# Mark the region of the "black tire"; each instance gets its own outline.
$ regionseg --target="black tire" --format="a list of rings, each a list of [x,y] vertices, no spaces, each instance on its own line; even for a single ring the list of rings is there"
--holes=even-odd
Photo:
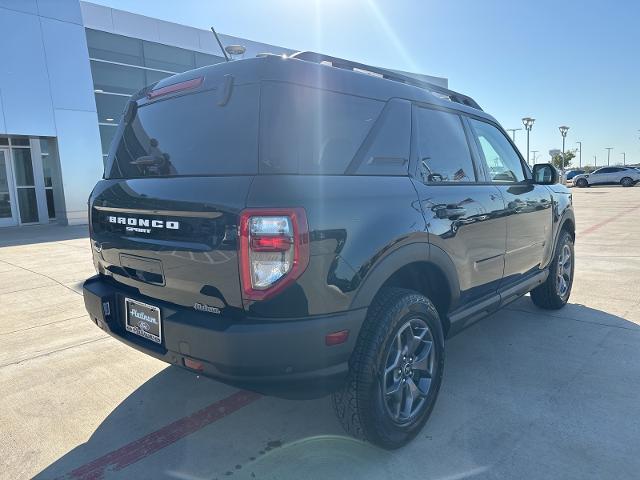
[[[620,182],[620,184],[624,187],[630,187],[634,186],[635,183],[634,182],[630,177],[623,177]]]
[[[379,292],[370,307],[351,358],[349,376],[343,387],[331,396],[335,412],[344,429],[355,437],[372,443],[386,449],[395,449],[404,446],[418,434],[428,419],[433,409],[441,384],[444,366],[444,340],[442,327],[437,310],[429,299],[414,291],[398,288],[385,288]],[[399,349],[405,334],[415,342],[417,326],[422,326],[420,345],[432,355],[428,360],[432,374],[427,376],[424,369],[416,367],[419,355],[415,355],[415,363],[408,369],[410,377],[405,378],[407,364],[402,364],[404,350]],[[391,410],[390,403],[399,406],[400,413],[409,412],[406,420],[402,421]],[[411,416],[413,405],[417,405],[415,414]],[[427,332],[432,342],[425,342]],[[421,399],[417,404],[411,399]],[[426,361],[422,360],[420,365],[426,365]]]
[[[571,291],[573,281],[575,266],[575,261],[573,240],[571,234],[566,230],[562,230],[559,237],[549,271],[549,276],[545,282],[531,291],[531,298],[534,304],[538,307],[544,309],[554,310],[562,308],[568,301]],[[567,251],[571,253],[569,258],[570,264],[567,269],[566,262],[562,260]],[[559,277],[562,272],[566,283],[566,289],[561,288],[562,283]]]
[[[588,181],[582,177],[575,182],[577,187],[582,188],[584,188],[588,186]]]

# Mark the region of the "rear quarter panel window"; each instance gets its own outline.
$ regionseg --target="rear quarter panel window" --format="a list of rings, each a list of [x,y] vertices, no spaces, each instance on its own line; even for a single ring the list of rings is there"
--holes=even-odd
[[[260,150],[260,173],[283,174],[343,174],[353,159],[378,117],[385,103],[381,101],[323,90],[283,83],[265,82],[262,88]]]

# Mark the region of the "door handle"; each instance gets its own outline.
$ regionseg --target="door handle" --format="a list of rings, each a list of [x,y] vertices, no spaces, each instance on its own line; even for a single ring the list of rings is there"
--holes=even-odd
[[[444,219],[449,219],[454,220],[466,215],[467,213],[466,209],[462,207],[443,207],[445,208],[440,208],[436,210],[436,214],[437,218]]]

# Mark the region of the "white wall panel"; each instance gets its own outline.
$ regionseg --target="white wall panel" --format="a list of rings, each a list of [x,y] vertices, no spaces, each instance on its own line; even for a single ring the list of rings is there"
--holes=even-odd
[[[36,0],[0,0],[0,8],[4,7],[5,8],[32,14],[37,14],[37,4]]]
[[[175,46],[191,50],[198,50],[200,47],[198,29],[165,21],[157,21],[158,42],[165,44]]]
[[[54,109],[60,108],[92,111],[96,110],[91,73],[89,67],[88,55],[85,30],[83,26],[42,17],[41,24]]]
[[[50,89],[39,18],[35,15],[27,14],[0,7],[0,31],[5,39],[11,39],[11,47],[2,49],[2,68],[0,68],[0,89],[2,93],[4,120],[4,133],[30,135],[56,136]]]
[[[114,9],[112,9],[113,29],[113,33],[139,38],[151,41],[159,42],[157,27],[159,20]]]
[[[112,19],[111,8],[100,5],[93,4],[85,2],[80,2],[81,12],[84,25],[89,28],[110,32],[113,32],[113,23]]]
[[[99,133],[97,124],[98,120],[95,112],[64,110],[55,110],[56,123],[58,131],[58,146],[68,223],[76,223],[80,220],[85,224],[87,220],[87,202],[89,195],[95,184],[101,178],[103,167]]]
[[[66,22],[82,25],[82,18],[80,10],[80,6],[78,0],[37,0],[38,10],[38,14],[42,17],[46,17],[55,19]]]

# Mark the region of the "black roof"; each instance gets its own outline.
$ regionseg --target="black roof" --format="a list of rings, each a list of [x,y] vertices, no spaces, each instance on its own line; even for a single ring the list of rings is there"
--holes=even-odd
[[[205,77],[205,86],[218,84],[227,76],[232,76],[235,84],[250,83],[260,81],[277,81],[324,89],[386,101],[392,98],[403,98],[409,100],[448,108],[494,120],[491,116],[484,112],[472,98],[449,89],[423,81],[397,72],[311,52],[300,52],[289,57],[285,56],[266,54],[253,58],[220,63],[184,72],[162,80],[150,88],[156,89],[198,77]],[[148,92],[148,88],[136,95],[139,99]]]

